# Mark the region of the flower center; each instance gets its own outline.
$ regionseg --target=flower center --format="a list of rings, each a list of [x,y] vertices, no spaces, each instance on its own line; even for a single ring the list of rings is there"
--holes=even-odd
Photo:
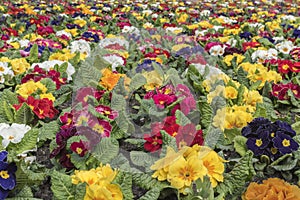
[[[82,148],[77,147],[76,149],[76,153],[79,154],[81,154],[83,150],[82,149]]]
[[[109,111],[104,111],[104,114],[109,115],[112,113]]]
[[[271,151],[271,153],[275,155],[278,151],[277,148],[273,148],[272,146]]]
[[[1,65],[0,68],[0,72],[4,72],[4,69]]]
[[[281,67],[285,70],[289,69],[289,65],[286,64]]]
[[[104,127],[102,125],[98,124],[96,124],[93,128],[93,130],[101,134],[105,133],[104,132]]]
[[[282,142],[282,145],[285,147],[289,147],[290,145],[290,141],[286,139],[285,138]]]
[[[15,137],[11,135],[7,138],[10,140],[13,140]]]
[[[260,147],[263,143],[262,140],[263,139],[256,139],[256,143],[255,141],[256,146]]]
[[[271,133],[271,137],[275,137],[275,133],[273,133],[275,132]]]
[[[10,177],[8,173],[8,171],[0,171],[0,177],[4,179],[8,179]]]

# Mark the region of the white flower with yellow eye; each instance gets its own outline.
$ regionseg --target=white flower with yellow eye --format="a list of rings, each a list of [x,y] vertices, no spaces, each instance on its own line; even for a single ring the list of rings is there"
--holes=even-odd
[[[8,146],[10,142],[17,144],[17,143],[21,142],[21,141],[24,136],[31,128],[30,126],[24,124],[20,124],[14,123],[11,125],[5,123],[1,123],[0,126],[0,135],[3,139],[2,140],[2,145],[5,149]]]

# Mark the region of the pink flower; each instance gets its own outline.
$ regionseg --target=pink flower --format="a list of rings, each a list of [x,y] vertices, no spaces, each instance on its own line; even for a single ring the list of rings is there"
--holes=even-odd
[[[96,107],[95,106],[95,110],[99,113],[107,117],[112,120],[116,118],[117,116],[118,118],[118,113],[117,111],[113,111],[109,106],[100,105]]]
[[[107,121],[103,120],[93,120],[88,122],[90,123],[88,124],[92,129],[92,130],[96,132],[102,137],[110,137],[110,133],[112,129],[112,128],[111,124]]]
[[[156,104],[158,108],[162,109],[166,108],[164,107],[167,106],[174,102],[175,100],[176,102],[176,98],[175,96],[171,96],[164,94],[157,94],[153,96],[154,103]]]

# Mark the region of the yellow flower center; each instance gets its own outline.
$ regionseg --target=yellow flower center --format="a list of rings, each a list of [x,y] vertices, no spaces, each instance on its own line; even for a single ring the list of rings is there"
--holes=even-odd
[[[188,180],[192,181],[194,176],[193,170],[188,167],[183,167],[185,168],[182,168],[179,174],[180,175],[179,177],[184,180],[186,181]]]
[[[271,137],[275,137],[275,133],[271,133]]]
[[[96,124],[93,128],[93,130],[101,134],[105,133],[104,132],[104,127],[102,125],[98,124]]]
[[[285,47],[281,50],[283,50],[283,52],[288,52],[288,48]]]
[[[273,148],[272,146],[271,151],[272,152],[270,153],[275,154],[278,152],[277,148]]]
[[[77,147],[76,149],[76,153],[79,154],[81,154],[83,150],[81,148]]]
[[[1,65],[0,68],[0,72],[4,72],[4,69]]]
[[[256,143],[256,146],[260,147],[263,143],[261,139],[257,139],[255,145]]]
[[[104,111],[104,114],[108,115],[112,113],[109,111]]]
[[[282,142],[282,144],[285,148],[286,147],[290,146],[290,141],[286,139],[285,138]]]
[[[6,179],[8,179],[10,177],[8,173],[8,171],[0,171],[0,174],[1,178]]]
[[[289,65],[286,64],[281,67],[285,70],[289,69]]]

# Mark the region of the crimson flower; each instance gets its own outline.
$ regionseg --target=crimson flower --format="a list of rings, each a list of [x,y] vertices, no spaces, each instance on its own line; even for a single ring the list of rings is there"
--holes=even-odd
[[[154,135],[145,134],[144,136],[144,140],[146,141],[144,144],[144,149],[149,152],[154,152],[160,149],[161,149],[163,141],[162,140],[162,136],[160,132],[159,132]]]
[[[100,113],[105,116],[112,120],[116,118],[117,116],[118,118],[118,112],[113,110],[108,106],[103,105],[99,105],[95,107],[95,110],[99,113]]]
[[[178,133],[175,138],[176,138],[176,140],[178,147],[181,147],[182,145],[191,146],[196,145],[194,144],[203,145],[204,139],[202,130],[196,130],[196,128],[194,124],[188,124],[184,126],[179,127]]]
[[[283,74],[285,74],[289,73],[290,69],[293,68],[293,62],[289,60],[279,60],[278,63],[278,71]]]
[[[81,140],[78,142],[74,142],[70,145],[70,149],[75,153],[79,155],[81,157],[83,157],[88,151],[88,147],[87,149],[88,144],[89,143]]]

